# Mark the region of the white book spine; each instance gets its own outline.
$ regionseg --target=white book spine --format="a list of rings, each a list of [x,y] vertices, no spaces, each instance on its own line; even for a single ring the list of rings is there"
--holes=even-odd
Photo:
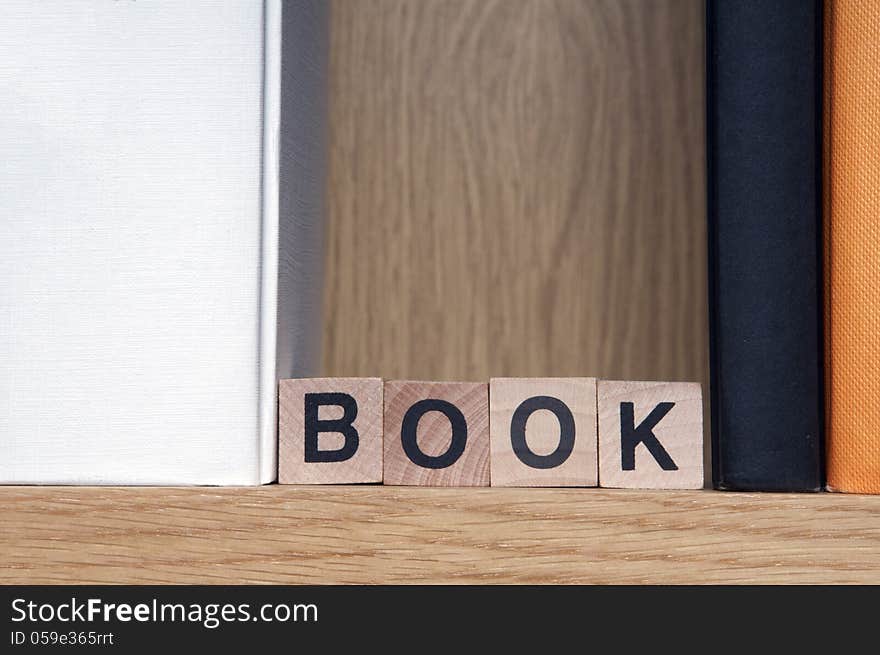
[[[261,291],[260,300],[259,436],[260,446],[260,479],[265,482],[275,480],[277,468],[276,426],[277,422],[276,379],[278,275],[280,219],[279,212],[279,167],[281,92],[282,16],[281,0],[266,0],[264,14],[263,136]]]
[[[44,3],[8,0],[0,13],[0,118],[0,225],[0,484],[261,484],[276,479],[276,379],[314,374],[319,345],[323,194],[327,9],[325,0],[157,0]]]

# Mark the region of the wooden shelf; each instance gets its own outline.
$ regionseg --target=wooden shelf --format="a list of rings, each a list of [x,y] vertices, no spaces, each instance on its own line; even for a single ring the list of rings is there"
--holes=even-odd
[[[880,583],[880,497],[821,494],[748,494],[713,492],[635,492],[589,489],[451,489],[368,486],[330,487],[287,487],[274,485],[260,488],[142,488],[0,487],[0,583],[783,583]]]

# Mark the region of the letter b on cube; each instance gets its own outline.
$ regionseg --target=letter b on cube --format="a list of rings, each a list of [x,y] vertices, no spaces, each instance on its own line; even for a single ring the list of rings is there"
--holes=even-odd
[[[279,384],[279,484],[322,484],[377,483],[382,482],[383,466],[383,381],[378,378],[312,378],[282,380]]]

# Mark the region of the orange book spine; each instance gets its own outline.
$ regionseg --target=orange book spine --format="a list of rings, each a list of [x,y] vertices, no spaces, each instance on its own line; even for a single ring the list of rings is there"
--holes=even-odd
[[[824,167],[826,283],[826,429],[827,480],[829,490],[858,493],[880,493],[880,3],[857,0],[825,0],[825,46]]]

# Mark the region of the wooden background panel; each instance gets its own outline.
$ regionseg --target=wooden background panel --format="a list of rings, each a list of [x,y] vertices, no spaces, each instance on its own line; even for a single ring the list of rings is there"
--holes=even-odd
[[[703,52],[702,3],[698,0],[334,0],[332,7],[331,54],[331,134],[323,373],[327,375],[377,375],[392,378],[483,380],[491,376],[602,376],[611,378],[707,380],[705,231],[704,227]]]

